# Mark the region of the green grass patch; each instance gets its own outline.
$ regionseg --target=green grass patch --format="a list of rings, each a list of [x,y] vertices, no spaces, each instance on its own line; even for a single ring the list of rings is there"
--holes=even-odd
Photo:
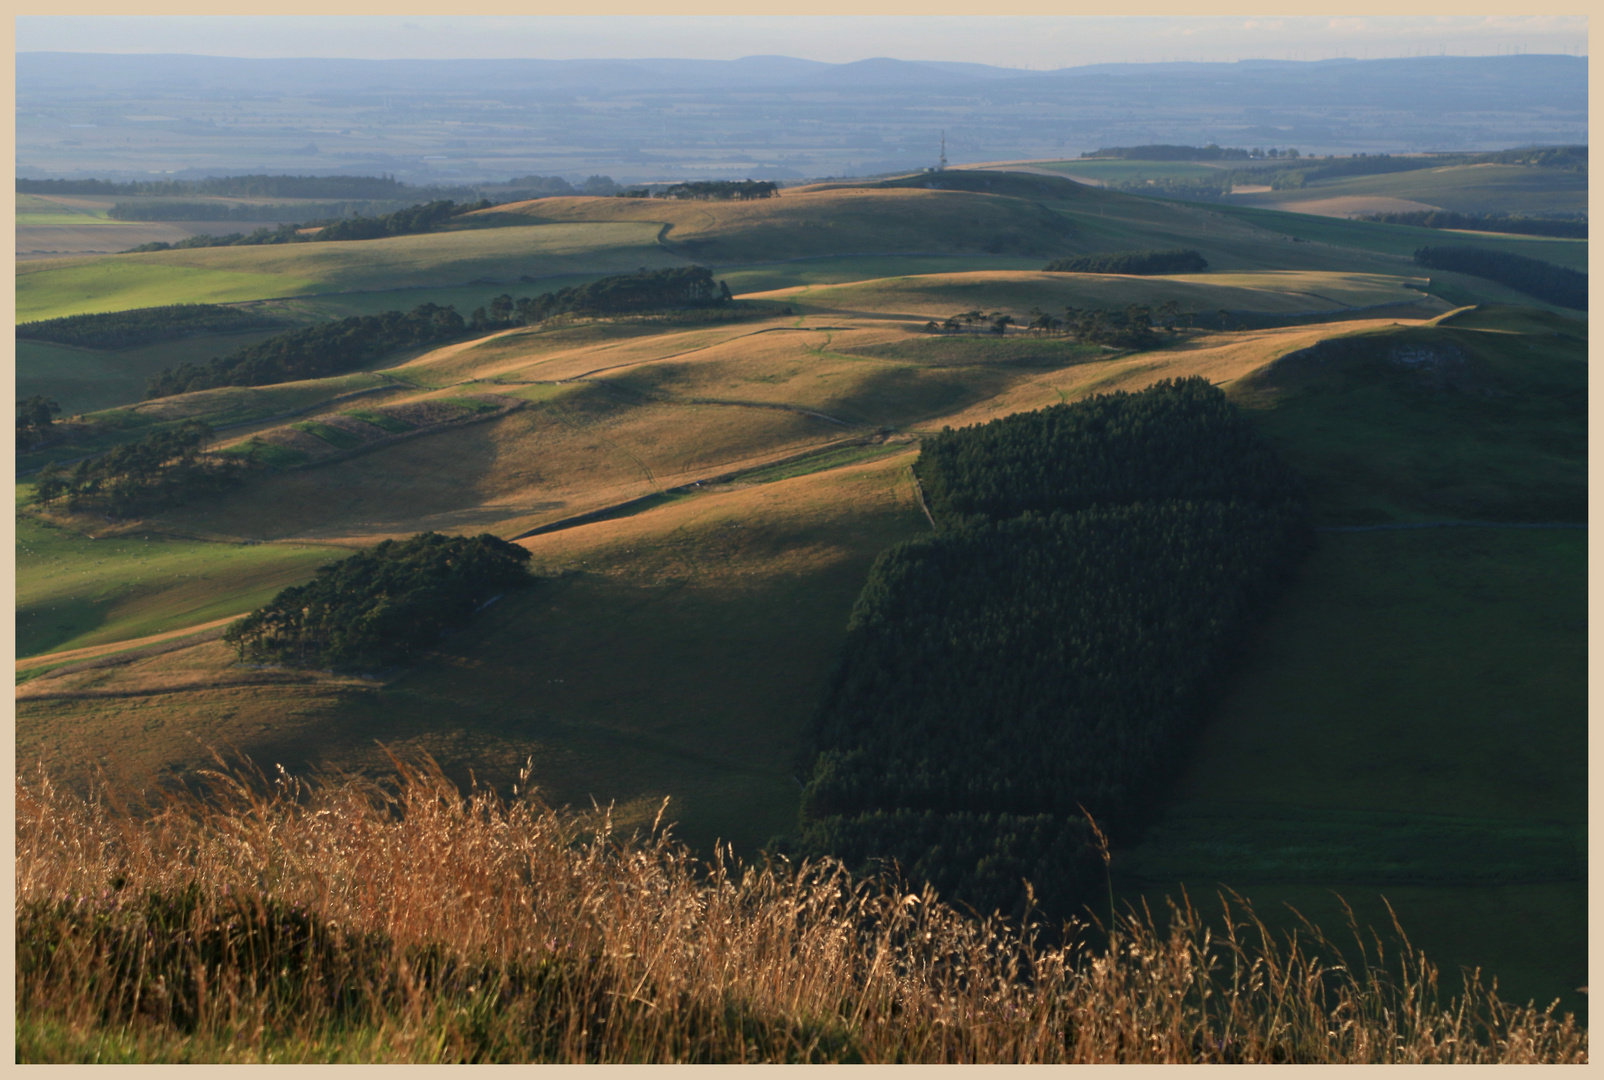
[[[17,317],[19,321],[176,303],[237,301],[360,291],[407,291],[407,308],[433,298],[425,293],[479,284],[480,303],[518,286],[520,278],[604,274],[684,264],[655,243],[659,227],[647,222],[562,223],[558,224],[427,234],[366,241],[186,249],[153,253],[25,263],[18,267]],[[377,301],[382,311],[396,306],[391,296],[378,300],[355,300],[358,306]]]
[[[1559,214],[1588,212],[1588,175],[1561,169],[1493,164],[1483,164],[1417,169],[1403,172],[1330,179],[1299,188],[1241,196],[1255,205],[1280,205],[1318,199],[1359,196],[1384,197],[1413,201],[1461,213]]]
[[[1460,964],[1481,965],[1519,1000],[1561,998],[1569,1010],[1587,1008],[1574,988],[1585,984],[1585,829],[1587,809],[1587,538],[1584,530],[1444,529],[1321,534],[1317,548],[1261,631],[1215,718],[1197,741],[1173,803],[1141,844],[1113,857],[1126,892],[1174,893],[1177,881],[1205,896],[1220,882],[1239,888],[1270,913],[1285,899],[1330,929],[1331,889],[1356,902],[1363,918],[1385,926],[1380,894],[1393,900],[1412,937],[1451,972]]]
[[[795,460],[742,473],[734,479],[741,483],[768,483],[837,468],[899,453],[907,453],[914,449],[909,443],[882,443],[835,448]]]
[[[249,610],[263,603],[283,587],[311,579],[316,566],[329,560],[336,549],[306,545],[241,545],[175,539],[154,535],[107,536],[97,540],[20,513],[17,518],[16,592],[17,656],[23,657],[141,637],[177,629]]]
[[[273,336],[279,330],[198,337],[115,351],[87,349],[39,341],[17,340],[16,345],[18,395],[24,398],[37,394],[49,397],[61,404],[65,415],[88,413],[142,400],[147,380],[165,369],[186,362],[199,363]]]
[[[224,456],[247,458],[253,457],[261,465],[275,469],[289,469],[305,463],[310,460],[310,456],[303,451],[264,441],[255,437],[219,452]]]
[[[353,449],[364,444],[364,440],[350,432],[315,421],[302,421],[289,425],[294,429],[314,436],[339,449]]]
[[[1281,235],[1291,236],[1300,240],[1411,258],[1415,249],[1446,243],[1444,231],[1418,227],[1359,221],[1224,204],[1188,204],[1213,211]],[[1587,240],[1496,237],[1478,234],[1475,245],[1538,259],[1581,271],[1587,270]]]
[[[348,410],[344,414],[363,421],[390,433],[400,433],[416,429],[414,425],[389,414],[370,410]]]
[[[300,274],[243,269],[199,267],[153,261],[151,255],[44,261],[19,264],[16,282],[16,320],[23,322],[80,314],[108,312],[183,303],[226,303],[311,292],[317,287],[316,279]]]
[[[1336,339],[1303,356],[1289,357],[1231,387],[1231,393],[1307,480],[1319,524],[1347,525],[1434,520],[1578,522],[1587,518],[1585,325],[1570,321],[1571,335],[1498,333],[1445,327],[1408,329]]]

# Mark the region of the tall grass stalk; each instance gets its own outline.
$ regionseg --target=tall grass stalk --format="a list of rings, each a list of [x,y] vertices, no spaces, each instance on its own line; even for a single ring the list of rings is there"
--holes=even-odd
[[[1222,934],[1183,896],[1160,922],[1148,909],[1124,913],[1110,934],[974,917],[883,880],[854,880],[835,863],[742,865],[725,849],[703,864],[661,830],[621,840],[607,816],[558,813],[520,785],[508,799],[477,786],[464,794],[431,762],[399,762],[387,783],[340,775],[309,780],[220,767],[199,791],[143,796],[101,785],[80,796],[39,773],[17,781],[18,1061],[310,1061],[1401,1062],[1585,1061],[1587,1036],[1570,1017],[1504,1003],[1475,977],[1452,999],[1440,1001],[1437,972],[1404,940],[1386,961],[1378,938],[1349,961],[1315,927],[1278,939],[1239,897],[1225,896]]]

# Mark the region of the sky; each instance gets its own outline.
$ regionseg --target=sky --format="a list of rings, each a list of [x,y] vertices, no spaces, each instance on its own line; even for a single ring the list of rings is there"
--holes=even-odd
[[[756,55],[782,55],[836,63],[886,56],[907,60],[968,61],[1015,68],[1048,69],[1101,62],[1212,61],[1394,57],[1426,54],[1495,55],[1515,52],[1587,54],[1587,20],[1584,16],[1224,17],[766,16],[399,16],[26,16],[15,19],[18,52],[179,53],[240,57],[457,58],[665,58],[731,59]]]

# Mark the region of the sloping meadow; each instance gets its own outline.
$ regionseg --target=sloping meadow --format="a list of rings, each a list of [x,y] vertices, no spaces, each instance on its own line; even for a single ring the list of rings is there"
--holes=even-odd
[[[980,911],[1022,909],[1027,879],[1047,912],[1068,916],[1101,895],[1106,881],[1098,847],[1137,835],[1246,634],[1308,545],[1308,514],[1300,480],[1208,381],[1193,377],[1010,417],[927,439],[916,469],[938,531],[882,553],[853,611],[839,665],[815,720],[797,849],[806,855],[831,854],[862,870],[891,866]]]

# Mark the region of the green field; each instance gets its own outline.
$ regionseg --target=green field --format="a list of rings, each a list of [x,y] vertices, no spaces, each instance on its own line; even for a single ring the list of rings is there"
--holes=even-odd
[[[65,416],[100,411],[143,399],[146,381],[166,369],[186,362],[200,364],[281,332],[285,329],[191,338],[122,350],[96,350],[32,340],[16,341],[16,385],[19,398],[40,394],[57,400]]]
[[[1233,196],[1233,200],[1247,205],[1291,209],[1301,202],[1364,197],[1408,200],[1441,209],[1470,214],[1586,214],[1588,205],[1587,174],[1556,169],[1513,165],[1486,164],[1439,167],[1376,175],[1321,180],[1302,188]]]
[[[1586,533],[1581,531],[1462,528],[1322,534],[1318,549],[1266,625],[1220,712],[1200,739],[1172,804],[1145,842],[1115,858],[1129,888],[1163,894],[1182,881],[1194,895],[1210,895],[1222,882],[1255,899],[1267,912],[1290,900],[1329,930],[1341,921],[1327,888],[1362,906],[1366,919],[1385,926],[1379,896],[1391,897],[1411,937],[1452,974],[1465,964],[1491,970],[1516,1000],[1561,998],[1565,1010],[1585,1011],[1585,925],[1576,918],[1586,905]],[[1520,929],[1534,919],[1549,930],[1541,935]]]
[[[159,535],[121,535],[95,539],[47,525],[25,514],[17,519],[16,589],[18,657],[144,637],[250,610],[287,585],[309,579],[316,566],[337,554],[330,549],[301,546],[223,544],[173,539]]]
[[[375,290],[461,287],[483,277],[495,283],[518,283],[518,278],[614,272],[678,264],[683,261],[656,246],[657,227],[638,223],[586,223],[438,233],[370,241],[191,249],[71,260],[42,260],[18,265],[17,316],[19,321],[187,302],[225,302]]]

